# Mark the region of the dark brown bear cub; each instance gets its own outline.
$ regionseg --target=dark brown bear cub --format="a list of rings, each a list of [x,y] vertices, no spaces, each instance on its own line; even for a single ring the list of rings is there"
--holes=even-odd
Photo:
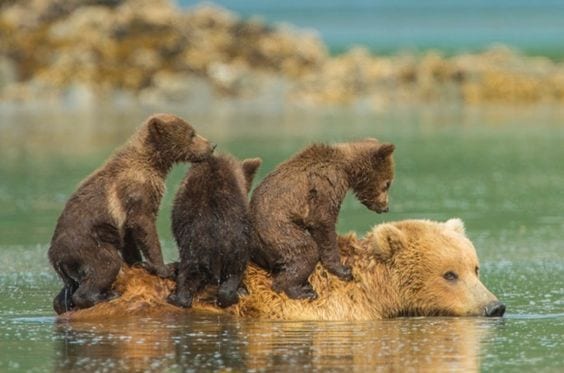
[[[219,284],[217,302],[219,306],[226,307],[238,301],[238,290],[249,259],[249,240],[252,228],[248,212],[248,194],[256,171],[262,162],[258,158],[239,161],[230,156],[222,155],[212,157],[206,161],[192,166],[182,183],[175,198],[172,215],[172,229],[179,248],[180,261],[175,292],[169,298],[170,303],[183,307],[190,307],[194,294],[208,284]]]
[[[130,265],[142,262],[141,252],[147,262],[141,264],[160,277],[170,277],[173,270],[164,264],[155,223],[159,206],[165,188],[164,179],[175,162],[195,162],[204,160],[212,154],[214,147],[204,138],[196,134],[193,128],[181,118],[167,114],[159,114],[149,117],[135,135],[100,168],[84,180],[67,202],[58,220],[48,253],[49,260],[64,283],[64,287],[54,300],[54,309],[59,314],[74,308],[85,308],[116,295],[110,289],[124,261]]]
[[[253,237],[251,259],[274,273],[273,289],[278,292],[283,291],[291,298],[314,299],[318,296],[307,279],[319,261],[328,271],[344,280],[352,280],[351,268],[341,264],[336,241],[335,227],[341,204],[348,190],[352,189],[358,198],[366,207],[379,213],[388,211],[388,190],[393,179],[394,169],[391,155],[394,149],[393,144],[381,144],[375,139],[367,139],[360,141],[333,145],[312,145],[279,166],[264,179],[254,192],[250,204],[252,222],[256,232]]]

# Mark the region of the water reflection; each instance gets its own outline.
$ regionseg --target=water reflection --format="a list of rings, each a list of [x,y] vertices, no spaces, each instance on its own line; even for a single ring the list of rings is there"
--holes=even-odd
[[[419,371],[478,371],[480,366],[480,348],[497,323],[481,319],[400,319],[365,323],[354,323],[352,328],[348,323],[287,323],[279,324],[268,333],[264,333],[264,325],[253,324],[248,332],[249,336],[249,358],[248,367],[257,369],[283,365],[293,366],[308,365],[314,368],[336,368],[353,367],[357,370],[371,370],[375,368],[394,371],[404,371],[408,369],[415,369]]]
[[[55,346],[56,355],[54,371],[74,371],[85,369],[89,371],[100,370],[120,370],[143,371],[160,367],[169,361],[171,356],[174,352],[174,343],[171,337],[171,330],[157,323],[144,320],[138,320],[119,324],[111,323],[95,324],[55,325],[55,339],[58,341]]]
[[[421,371],[479,371],[482,351],[493,331],[504,321],[469,318],[440,318],[402,319],[368,322],[284,322],[244,321],[216,315],[185,315],[161,319],[132,320],[120,323],[63,323],[55,325],[55,334],[58,341],[56,349],[55,371],[73,371],[78,369],[147,371],[169,369],[195,369],[214,370],[230,368],[236,370],[269,370],[284,371],[298,368],[302,370],[335,369],[402,371],[409,369]]]
[[[242,349],[246,346],[242,341],[243,337],[238,324],[224,319],[220,316],[199,317],[194,315],[155,319],[136,319],[122,322],[55,324],[55,334],[57,341],[55,367],[55,371],[74,371],[78,369],[96,370],[155,371],[171,368],[197,368],[209,370],[224,368],[242,369],[246,367]]]

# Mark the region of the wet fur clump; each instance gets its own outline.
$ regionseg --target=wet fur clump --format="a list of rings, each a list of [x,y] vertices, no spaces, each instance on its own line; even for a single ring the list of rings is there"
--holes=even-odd
[[[262,161],[257,158],[240,161],[228,155],[219,155],[195,165],[189,170],[176,195],[172,215],[172,228],[179,250],[180,261],[175,292],[169,298],[170,303],[183,307],[190,307],[195,294],[206,286],[212,284],[218,284],[217,303],[223,308],[238,302],[238,292],[241,287],[242,277],[249,259],[249,241],[252,229],[249,214],[248,199],[247,195],[250,189],[253,177]]]
[[[251,201],[251,218],[256,231],[252,245],[252,261],[274,273],[273,289],[283,291],[291,298],[315,299],[317,295],[308,279],[319,261],[331,274],[348,281],[352,279],[351,268],[341,263],[337,247],[335,227],[341,204],[348,190],[352,190],[363,204],[370,209],[379,213],[388,211],[388,191],[394,175],[394,164],[391,156],[395,145],[381,143],[375,139],[365,139],[360,141],[333,145],[312,145],[280,165],[264,179],[254,191]]]
[[[214,146],[197,134],[189,124],[179,117],[168,114],[159,114],[149,117],[127,144],[110,157],[106,163],[83,181],[67,202],[57,222],[48,253],[49,261],[64,283],[64,287],[53,301],[54,310],[59,314],[74,308],[88,308],[101,301],[112,299],[119,294],[111,286],[124,263],[130,265],[142,265],[158,276],[165,278],[173,275],[172,269],[164,264],[155,223],[161,199],[164,193],[166,176],[174,163],[202,161],[212,154]]]

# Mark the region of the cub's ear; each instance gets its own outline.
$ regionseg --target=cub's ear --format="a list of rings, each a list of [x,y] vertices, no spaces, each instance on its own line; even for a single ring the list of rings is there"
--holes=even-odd
[[[383,224],[377,225],[363,238],[367,241],[369,249],[374,255],[384,260],[389,260],[399,251],[407,246],[407,240],[405,234],[398,228],[392,224],[387,223]]]
[[[149,134],[155,138],[159,138],[164,132],[164,123],[161,118],[157,115],[153,115],[147,119],[146,124],[148,128]]]
[[[252,182],[258,168],[262,163],[262,160],[259,158],[249,158],[251,159],[246,159],[242,161],[242,166],[245,177],[247,184],[249,190],[252,183]]]
[[[392,154],[395,149],[395,145],[393,144],[383,144],[376,150],[375,154],[377,158],[384,159]]]
[[[458,233],[465,235],[465,229],[464,224],[462,220],[458,218],[452,218],[443,223],[446,228],[453,230]]]

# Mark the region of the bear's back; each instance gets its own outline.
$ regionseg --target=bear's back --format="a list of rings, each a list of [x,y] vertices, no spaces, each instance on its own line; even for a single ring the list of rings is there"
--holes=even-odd
[[[282,163],[277,167],[276,171],[309,172],[321,169],[325,169],[328,167],[332,167],[342,159],[342,154],[339,150],[332,146],[324,144],[313,144],[295,155],[293,157]]]
[[[247,232],[249,224],[248,213],[248,202],[244,187],[244,178],[238,162],[229,156],[222,155],[213,157],[207,161],[193,165],[181,185],[174,201],[172,216],[173,232],[178,243],[189,241],[201,240],[205,237],[213,237],[216,243],[226,240]]]
[[[346,191],[347,178],[345,170],[345,160],[341,152],[333,146],[322,144],[313,144],[281,164],[273,171],[264,178],[254,191],[251,200],[251,208],[254,212],[271,214],[268,211],[292,208],[293,207],[300,208],[311,197],[312,189],[317,193],[329,195],[331,199],[339,199]]]

